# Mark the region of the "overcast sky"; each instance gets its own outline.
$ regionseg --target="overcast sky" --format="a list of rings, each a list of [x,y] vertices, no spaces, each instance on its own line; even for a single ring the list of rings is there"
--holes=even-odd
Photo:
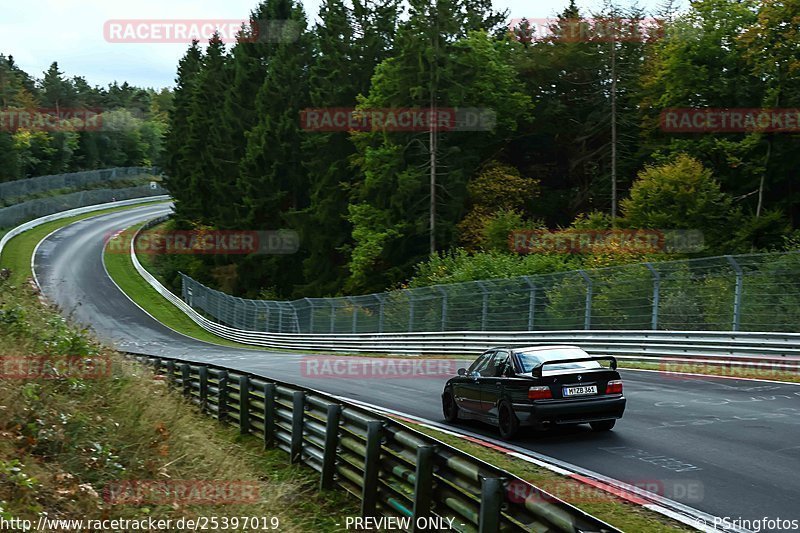
[[[104,34],[104,25],[108,20],[143,19],[246,19],[259,0],[134,0],[126,3],[103,0],[21,0],[4,3],[0,27],[0,54],[13,55],[18,65],[31,75],[40,78],[52,61],[58,61],[60,69],[68,76],[81,75],[92,85],[106,85],[113,81],[126,81],[137,86],[158,88],[173,86],[177,62],[186,50],[187,44],[151,43],[120,43],[108,42]],[[509,10],[511,18],[545,18],[555,15],[568,4],[568,0],[495,0],[495,8]],[[304,0],[304,6],[311,19],[315,19],[320,0]],[[583,10],[601,6],[601,0],[579,0],[578,4]],[[659,4],[657,0],[640,0],[639,4],[651,8]],[[618,0],[617,5],[623,5],[630,0]]]

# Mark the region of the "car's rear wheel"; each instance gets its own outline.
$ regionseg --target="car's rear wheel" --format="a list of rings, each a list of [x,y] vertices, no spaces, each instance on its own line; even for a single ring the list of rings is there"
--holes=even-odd
[[[443,395],[442,399],[443,409],[443,413],[446,420],[451,423],[456,422],[458,419],[459,410],[454,398],[453,394],[451,389],[448,389]]]
[[[503,439],[511,439],[515,437],[519,430],[519,421],[516,415],[510,405],[506,403],[502,403],[499,407],[498,412],[498,425],[500,434]]]
[[[590,423],[591,428],[595,431],[601,432],[604,431],[609,431],[613,429],[616,422],[615,418],[610,420],[606,420],[594,422]]]

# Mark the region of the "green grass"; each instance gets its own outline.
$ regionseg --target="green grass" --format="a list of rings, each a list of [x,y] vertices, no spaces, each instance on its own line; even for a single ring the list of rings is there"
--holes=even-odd
[[[10,284],[15,285],[23,282],[32,275],[31,268],[31,257],[36,246],[42,239],[55,230],[80,220],[104,214],[127,210],[142,205],[138,204],[133,206],[124,206],[101,210],[52,221],[33,228],[15,237],[8,242],[0,257],[0,268],[7,268],[11,270]],[[150,202],[154,204],[161,202]]]
[[[721,376],[800,383],[800,373],[780,370],[773,370],[766,365],[762,368],[738,365],[734,362],[727,365],[718,365],[688,362],[684,363],[667,362],[661,363],[635,362],[620,363],[620,368],[655,370],[670,373],[689,373],[713,376]]]
[[[624,531],[637,532],[662,533],[694,530],[674,520],[580,482],[553,472],[544,468],[508,455],[439,431],[401,420],[401,422],[484,461],[503,469],[547,491],[590,514]]]
[[[115,239],[110,239],[103,260],[110,276],[133,301],[163,324],[180,333],[199,340],[224,346],[241,347],[252,349],[258,349],[260,347],[233,342],[217,336],[202,328],[189,318],[186,314],[164,298],[141,277],[134,267],[129,253],[109,252],[109,248]],[[139,224],[126,229],[126,235],[134,232],[144,224]]]
[[[218,345],[266,351],[276,351],[270,348],[234,342],[211,333],[199,326],[182,311],[164,298],[141,277],[134,267],[129,253],[109,252],[115,239],[111,239],[107,244],[104,262],[110,277],[117,283],[124,293],[143,309],[163,324],[180,333],[198,340]],[[360,353],[354,354],[338,352],[329,352],[280,349],[281,352],[324,354],[369,357],[392,357],[391,355],[374,353]],[[143,266],[152,272],[153,263],[149,257],[140,254],[139,259]],[[138,224],[126,229],[126,235],[130,235],[144,224]],[[452,356],[424,356],[424,358],[446,358]]]
[[[302,465],[290,465],[288,454],[274,447],[264,452],[262,438],[240,435],[237,427],[220,424],[155,377],[150,369],[94,341],[86,331],[74,328],[52,308],[38,300],[36,292],[26,284],[14,286],[0,279],[0,445],[0,517],[7,520],[15,518],[36,521],[43,512],[52,519],[170,519],[206,517],[278,516],[281,531],[295,533],[340,531],[343,517],[358,515],[358,502],[343,491],[319,491],[319,474]],[[223,482],[243,482],[258,488],[254,501],[225,503],[210,501],[172,503],[167,495],[154,494],[154,500],[144,504],[107,502],[103,497],[104,489],[119,482],[137,480],[202,482],[212,487]],[[29,366],[32,376],[12,375],[24,365],[6,366],[4,360],[19,361],[33,357],[76,370],[72,376],[49,379],[37,378],[37,366]],[[85,362],[98,360],[104,372],[81,373],[80,368],[65,363],[75,357]]]

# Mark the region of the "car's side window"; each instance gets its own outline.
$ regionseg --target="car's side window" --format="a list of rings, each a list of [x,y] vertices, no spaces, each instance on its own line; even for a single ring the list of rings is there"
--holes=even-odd
[[[485,353],[477,359],[468,369],[469,373],[477,372],[481,375],[483,375],[483,371],[494,357],[495,351],[491,351]]]
[[[509,353],[505,351],[498,351],[494,361],[495,370],[493,375],[492,373],[492,377],[497,377],[505,375],[510,365]]]

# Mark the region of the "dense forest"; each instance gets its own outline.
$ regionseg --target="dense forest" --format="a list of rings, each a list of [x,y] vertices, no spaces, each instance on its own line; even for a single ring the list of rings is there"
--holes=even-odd
[[[168,88],[158,91],[113,83],[106,88],[89,86],[85,78],[78,76],[67,78],[55,61],[40,79],[36,79],[20,68],[11,56],[0,55],[0,182],[44,175],[112,167],[158,165],[163,152],[164,137],[172,96]],[[20,116],[37,117],[45,114],[57,118],[57,122],[37,123],[35,117],[28,125],[21,120]],[[70,117],[87,117],[84,122],[72,123]]]
[[[705,237],[704,255],[781,249],[797,241],[790,236],[800,211],[798,132],[668,133],[661,129],[661,111],[669,108],[800,107],[800,1],[698,0],[681,12],[666,5],[656,13],[610,7],[599,13],[583,13],[571,2],[545,33],[524,19],[512,25],[485,0],[411,0],[404,10],[398,2],[324,1],[316,25],[310,26],[300,3],[290,0],[265,0],[251,13],[251,20],[293,20],[305,29],[296,38],[263,42],[246,32],[230,50],[213,38],[205,48],[193,44],[180,62],[167,142],[169,186],[177,201],[176,225],[242,229],[294,228],[300,235],[301,251],[291,256],[164,258],[168,265],[237,294],[283,297],[316,296],[377,291],[411,282],[416,285],[447,281],[459,270],[477,278],[642,260],[642,254],[597,249],[596,253],[515,255],[508,249],[508,230],[523,228],[643,228],[699,230]],[[432,108],[480,108],[493,110],[496,124],[489,131],[421,131],[308,131],[300,117],[305,109],[355,107],[359,109]],[[435,161],[435,231],[430,235],[431,163]],[[586,38],[563,38],[577,19],[587,26]],[[595,26],[625,20],[611,39]]]
[[[366,293],[391,288],[695,256],[798,248],[800,216],[800,130],[675,133],[662,128],[662,112],[674,108],[800,108],[800,0],[697,0],[679,11],[668,1],[653,13],[611,4],[600,12],[584,12],[572,1],[545,26],[523,19],[512,22],[486,0],[324,1],[313,25],[297,0],[263,0],[250,15],[255,26],[244,28],[236,44],[226,45],[218,38],[190,45],[179,64],[173,93],[113,85],[106,89],[89,88],[82,78],[65,79],[55,63],[40,82],[32,79],[7,58],[0,61],[1,106],[98,106],[125,117],[121,127],[99,132],[0,132],[0,179],[104,166],[161,163],[177,208],[171,227],[255,230],[292,229],[300,236],[300,252],[291,255],[209,256],[164,256],[157,259],[160,273],[174,282],[178,270],[228,292],[251,297],[282,298]],[[508,244],[513,230],[601,230],[612,229],[690,230],[703,234],[705,248],[687,253],[633,249],[606,243],[575,253],[518,254]],[[488,109],[492,127],[402,130],[383,127],[324,132],[303,122],[311,109]],[[286,34],[258,31],[257,23],[294,29]]]

